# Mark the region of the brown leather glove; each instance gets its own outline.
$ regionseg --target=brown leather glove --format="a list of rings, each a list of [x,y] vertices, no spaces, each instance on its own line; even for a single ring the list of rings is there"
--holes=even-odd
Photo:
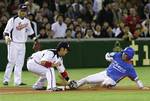
[[[35,52],[38,51],[42,50],[41,49],[41,46],[39,42],[37,41],[35,41],[32,48]]]

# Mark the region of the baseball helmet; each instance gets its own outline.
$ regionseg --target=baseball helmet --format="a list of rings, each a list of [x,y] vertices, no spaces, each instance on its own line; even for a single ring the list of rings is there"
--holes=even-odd
[[[127,55],[129,60],[133,58],[134,54],[134,49],[130,47],[126,47],[122,52],[126,54]]]
[[[60,42],[57,44],[57,45],[56,49],[59,50],[61,49],[59,48],[66,48],[69,52],[70,50],[70,46],[68,42],[64,41]]]

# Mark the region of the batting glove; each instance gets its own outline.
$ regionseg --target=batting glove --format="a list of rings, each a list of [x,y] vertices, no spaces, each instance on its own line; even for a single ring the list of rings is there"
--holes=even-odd
[[[10,45],[11,39],[9,36],[5,36],[5,43],[8,45]]]

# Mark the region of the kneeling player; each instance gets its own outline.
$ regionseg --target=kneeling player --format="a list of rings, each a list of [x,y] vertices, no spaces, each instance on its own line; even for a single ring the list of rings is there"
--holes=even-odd
[[[57,45],[56,49],[49,49],[41,51],[39,51],[33,54],[32,55],[28,60],[27,62],[27,66],[28,70],[40,76],[36,83],[33,85],[33,89],[37,90],[41,90],[45,89],[44,86],[46,79],[47,81],[47,90],[52,91],[58,91],[63,90],[57,87],[56,86],[56,82],[54,68],[55,66],[65,80],[68,82],[70,81],[69,78],[68,74],[63,64],[63,59],[62,57],[66,55],[70,49],[69,48],[69,44],[66,42],[61,42]]]

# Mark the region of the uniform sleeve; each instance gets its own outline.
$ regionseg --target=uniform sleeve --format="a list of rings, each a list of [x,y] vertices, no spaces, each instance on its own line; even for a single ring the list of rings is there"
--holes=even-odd
[[[9,19],[6,26],[4,30],[4,34],[3,32],[4,36],[6,32],[7,34],[8,32],[9,36],[12,30],[14,25],[13,24],[13,18],[12,18],[10,19]]]
[[[133,66],[132,69],[129,70],[129,76],[128,77],[132,80],[134,81],[138,79],[137,73],[136,72]]]
[[[31,28],[31,23],[30,20],[28,24],[27,31],[28,35],[33,35],[34,33],[32,26]]]
[[[56,32],[56,24],[54,24],[56,23],[52,24],[52,31],[55,32]]]
[[[40,61],[47,61],[52,62],[52,61],[54,54],[54,53],[50,51],[46,51],[43,55],[43,56]]]
[[[64,63],[63,65],[63,60],[61,59],[60,61],[61,65],[57,67],[57,70],[61,73],[63,73],[65,70]]]

